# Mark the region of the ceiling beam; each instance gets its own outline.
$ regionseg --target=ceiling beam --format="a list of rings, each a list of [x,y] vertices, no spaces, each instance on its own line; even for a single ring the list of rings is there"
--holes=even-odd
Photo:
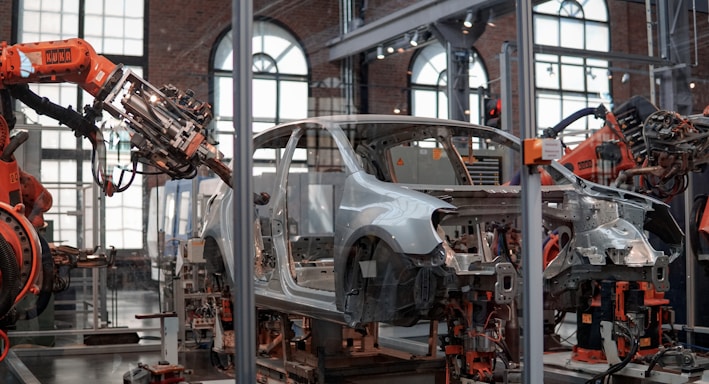
[[[328,58],[332,61],[339,60],[376,47],[381,42],[400,36],[421,26],[449,18],[456,15],[463,14],[470,9],[483,9],[510,2],[503,0],[426,0],[416,2],[412,5],[373,21],[328,42],[327,45],[330,49]]]

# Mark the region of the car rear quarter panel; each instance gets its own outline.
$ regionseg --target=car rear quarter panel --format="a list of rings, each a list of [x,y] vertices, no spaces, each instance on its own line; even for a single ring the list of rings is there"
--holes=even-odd
[[[355,172],[346,181],[343,196],[336,220],[336,250],[339,255],[346,255],[350,247],[360,238],[366,236],[375,236],[387,242],[395,252],[405,254],[426,254],[432,251],[441,241],[432,224],[432,214],[439,208],[455,209],[455,207],[437,198],[393,184],[382,182],[364,172]]]

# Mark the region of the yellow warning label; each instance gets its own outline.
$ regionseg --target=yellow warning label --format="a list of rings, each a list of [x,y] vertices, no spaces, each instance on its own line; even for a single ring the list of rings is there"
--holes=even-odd
[[[582,314],[582,323],[587,324],[591,324],[592,322],[592,315],[590,314]]]
[[[399,166],[403,166],[404,164],[404,162],[402,158],[400,158],[398,159],[396,164]]]

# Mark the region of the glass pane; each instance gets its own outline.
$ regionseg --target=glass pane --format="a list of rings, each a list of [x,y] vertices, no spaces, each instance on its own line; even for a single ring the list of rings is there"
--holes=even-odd
[[[591,20],[607,22],[608,20],[608,13],[606,5],[606,0],[585,0],[583,5],[585,17],[587,20]]]
[[[412,83],[417,84],[437,85],[440,73],[444,71],[447,67],[447,61],[445,49],[441,44],[437,43],[428,46],[422,49],[417,55],[412,68]]]
[[[137,2],[130,0],[130,6],[125,7],[124,15],[127,17],[132,18],[138,18],[142,19],[144,16],[144,8],[143,1]]]
[[[470,118],[470,122],[476,124],[482,124],[482,119],[480,107],[481,98],[475,93],[471,93],[469,98],[470,112],[469,114]]]
[[[191,228],[189,224],[189,215],[187,214],[191,208],[191,199],[190,201],[191,190],[186,191],[181,191],[179,198],[179,207],[178,232],[176,233],[181,234],[188,235]]]
[[[560,59],[561,63],[566,64],[572,64],[583,65],[584,63],[584,59],[583,57],[569,56],[561,56]]]
[[[533,8],[534,12],[543,13],[553,15],[558,15],[559,11],[560,3],[559,5],[559,0],[554,0],[550,1],[547,1],[537,5]]]
[[[125,26],[125,37],[132,39],[140,39],[142,44],[143,32],[143,20],[141,19],[128,18],[124,20]],[[142,48],[141,50],[139,55],[142,55]]]
[[[271,123],[263,123],[255,122],[252,124],[253,128],[253,132],[256,133],[260,132],[266,129],[270,128],[275,124]]]
[[[45,131],[41,132],[41,144],[42,148],[49,149],[59,149],[59,132],[50,130]]]
[[[123,39],[119,38],[104,38],[104,42],[103,51],[104,54],[124,54],[123,45]]]
[[[233,80],[231,77],[221,76],[217,76],[215,80],[215,96],[216,101],[214,111],[215,115],[232,118],[233,114]]]
[[[54,14],[43,12],[41,15],[41,24],[42,32],[50,34],[61,34],[61,29],[60,14]]]
[[[296,39],[280,27],[268,22],[258,21],[254,23],[254,33],[252,44],[255,59],[254,64],[259,77],[254,79],[252,85],[253,103],[252,101],[253,127],[255,131],[271,126],[279,119],[294,119],[306,117],[308,113],[308,86],[305,78],[301,81],[279,80],[278,75],[283,74],[306,75],[308,71],[304,53]],[[215,75],[215,117],[231,118],[233,111],[233,102],[231,73],[233,66],[232,32],[228,32],[218,43],[213,66],[220,71],[229,71]]]
[[[438,92],[438,114],[436,117],[440,118],[445,119],[449,118],[448,111],[448,101],[447,96],[445,92]]]
[[[106,24],[109,28],[107,35],[114,37],[124,37],[124,29],[123,18],[119,17],[105,17],[104,19]]]
[[[608,73],[607,68],[588,68],[587,71],[587,88],[588,92],[592,92],[598,94],[603,94],[609,92],[609,84]]]
[[[41,0],[24,0],[23,2],[22,0],[22,5],[25,10],[39,10],[41,6]]]
[[[124,54],[131,55],[142,56],[144,47],[143,46],[142,35],[139,40],[137,39],[133,40],[129,39],[124,40]]]
[[[469,87],[472,88],[482,87],[486,88],[488,81],[488,77],[482,64],[480,64],[477,60],[469,67]]]
[[[79,18],[78,14],[64,13],[62,16],[62,28],[64,32],[65,32],[67,36],[69,33],[66,29],[67,26],[78,26],[79,22]],[[70,31],[72,28],[74,27],[70,27]]]
[[[436,108],[436,95],[435,91],[414,90],[412,94],[412,115],[416,116],[427,117],[436,117],[437,113]]]
[[[559,89],[559,67],[556,63],[552,63],[542,62],[537,61],[535,64],[535,77],[536,87],[540,88],[551,89]]]
[[[62,2],[60,1],[42,1],[41,8],[43,12],[60,12],[62,8]]]
[[[576,19],[561,19],[561,29],[563,32],[560,37],[560,41],[559,45],[563,47],[579,49],[584,49],[585,40],[584,39],[584,23]]]
[[[541,134],[544,129],[552,127],[559,123],[562,119],[561,114],[561,107],[560,96],[548,93],[538,93],[537,98],[537,111],[538,133]]]
[[[231,71],[233,67],[233,54],[232,33],[230,30],[219,42],[216,52],[214,62],[214,67],[215,69]]]
[[[609,43],[610,39],[609,34],[609,30],[607,25],[603,24],[588,23],[586,29],[586,36],[585,34],[586,43],[585,47],[590,50],[606,52],[610,51]]]
[[[40,20],[41,13],[37,12],[28,11],[23,13],[22,22],[23,35],[28,35],[32,32],[39,32],[40,28],[39,27],[41,23]],[[36,41],[34,40],[26,40],[29,41]]]
[[[125,2],[120,0],[105,0],[104,3],[105,8],[104,11],[106,15],[117,16],[123,16],[124,12]],[[131,4],[131,6],[135,6],[137,4]]]
[[[252,107],[254,119],[259,118],[259,119],[268,118],[272,119],[276,117],[276,109],[277,93],[276,82],[273,80],[259,79],[253,79],[253,98]]]
[[[85,13],[88,14],[103,14],[103,5],[104,1],[99,1],[93,0],[95,1],[89,1],[85,2]]]
[[[308,95],[308,84],[305,82],[283,81],[281,82],[280,97],[280,119],[298,119],[307,117],[307,111],[308,101],[307,97],[299,97],[295,98],[291,95]]]
[[[557,18],[541,16],[534,16],[534,33],[535,35],[534,40],[536,44],[543,45],[557,46],[559,43],[559,26]]]
[[[254,23],[254,34],[252,44],[253,53],[261,52],[271,57],[276,58],[279,73],[298,74],[302,75],[307,74],[307,65],[304,54],[297,41],[286,31],[280,27],[272,23],[258,21]]]
[[[561,69],[562,88],[566,90],[585,91],[585,75],[583,67],[579,66],[567,65],[563,65]]]

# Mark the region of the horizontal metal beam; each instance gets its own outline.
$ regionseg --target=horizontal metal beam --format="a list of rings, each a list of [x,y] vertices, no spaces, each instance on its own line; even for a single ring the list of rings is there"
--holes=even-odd
[[[596,51],[550,46],[534,45],[533,49],[534,53],[559,55],[585,57],[613,61],[619,61],[652,65],[667,65],[668,61],[660,58],[644,55],[610,52]],[[511,47],[515,47],[513,43]]]
[[[394,38],[417,28],[464,12],[469,9],[478,9],[487,8],[506,2],[502,0],[426,0],[416,2],[412,5],[392,13],[386,16],[371,22],[328,42],[327,45],[330,49],[329,56],[330,61],[339,60],[366,50],[372,49],[382,42]]]
[[[75,345],[47,347],[29,348],[14,348],[13,350],[18,358],[29,357],[67,356],[82,355],[114,354],[119,353],[136,353],[161,352],[161,343],[151,343],[149,344],[123,344],[101,345],[95,345],[87,346],[79,344]]]

